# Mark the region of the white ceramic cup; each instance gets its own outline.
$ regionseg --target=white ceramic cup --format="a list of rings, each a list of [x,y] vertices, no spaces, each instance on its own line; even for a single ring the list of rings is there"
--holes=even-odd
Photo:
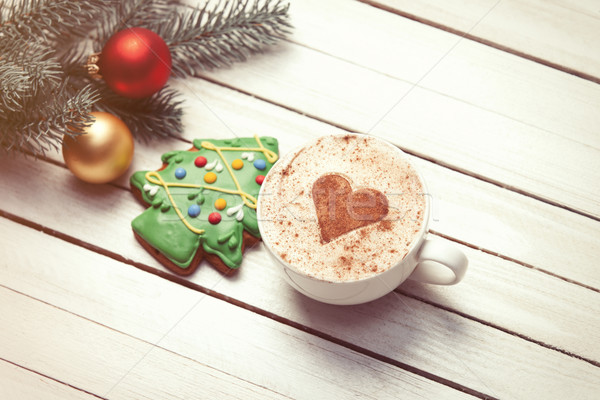
[[[391,292],[407,279],[415,280],[421,282],[442,285],[452,285],[457,283],[464,277],[468,265],[468,261],[464,253],[454,246],[443,241],[427,239],[428,226],[431,210],[431,196],[427,195],[426,185],[421,174],[415,170],[421,182],[425,196],[426,203],[423,223],[405,257],[396,264],[381,273],[361,279],[346,281],[329,281],[315,278],[307,275],[284,260],[273,250],[268,238],[264,233],[265,228],[261,211],[262,188],[259,194],[257,207],[258,225],[265,247],[275,262],[280,268],[284,279],[294,288],[301,293],[311,298],[325,303],[341,305],[349,305],[365,303],[379,298]],[[390,144],[395,149],[406,159],[406,155],[398,148]],[[269,174],[265,178],[266,182],[269,178]],[[283,158],[281,162],[287,162]]]

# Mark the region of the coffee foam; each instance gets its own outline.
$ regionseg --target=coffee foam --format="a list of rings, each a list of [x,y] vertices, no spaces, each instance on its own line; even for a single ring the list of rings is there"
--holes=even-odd
[[[324,136],[315,142],[287,156],[276,163],[263,183],[258,217],[261,221],[261,234],[270,249],[293,268],[309,276],[328,281],[353,281],[373,276],[383,272],[399,262],[406,256],[423,225],[426,203],[423,187],[418,175],[398,149],[382,141],[363,135]],[[346,233],[326,243],[322,242],[311,190],[314,182],[321,176],[330,173],[340,174],[349,179],[353,189],[370,188],[378,190],[387,196],[389,207],[388,215],[382,220]]]

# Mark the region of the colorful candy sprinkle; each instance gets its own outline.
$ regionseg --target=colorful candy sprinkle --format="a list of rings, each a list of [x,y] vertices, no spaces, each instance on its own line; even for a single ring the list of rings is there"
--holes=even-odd
[[[206,164],[205,168],[210,171],[211,170],[215,168],[218,162],[218,160],[216,159],[211,162],[207,164]]]
[[[265,160],[261,159],[256,159],[253,164],[255,168],[256,168],[259,170],[263,170],[266,168],[266,164]]]
[[[227,204],[226,200],[222,198],[218,198],[215,202],[214,205],[217,210],[222,210],[226,208]]]
[[[217,180],[217,176],[216,174],[212,172],[209,172],[205,174],[204,177],[205,182],[210,184],[215,182]]]
[[[200,156],[196,158],[194,162],[195,166],[200,168],[205,166],[207,164],[207,160],[205,157],[201,156]]]
[[[241,155],[243,159],[247,159],[250,163],[251,162],[254,160],[254,155],[253,153],[245,152]]]
[[[188,211],[188,215],[193,218],[197,217],[200,214],[201,210],[200,206],[197,205],[197,204],[193,204],[189,206]]]
[[[208,220],[211,224],[215,225],[219,223],[221,220],[221,216],[218,212],[214,212],[209,215]]]
[[[239,159],[236,159],[232,161],[232,168],[236,170],[240,170],[243,166],[244,165],[243,161]]]
[[[185,169],[180,167],[175,170],[175,177],[178,179],[183,179],[186,175],[187,173]]]
[[[262,185],[263,181],[264,181],[265,177],[264,175],[258,175],[255,179],[256,183],[260,185]]]
[[[157,186],[151,185],[149,184],[145,184],[143,187],[144,191],[145,191],[152,197],[156,195],[158,191],[159,187]]]

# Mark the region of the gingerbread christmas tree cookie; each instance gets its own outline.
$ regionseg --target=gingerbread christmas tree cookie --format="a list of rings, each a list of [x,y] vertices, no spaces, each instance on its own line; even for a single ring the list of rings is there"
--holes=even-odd
[[[202,259],[206,259],[224,274],[240,267],[244,248],[257,242],[260,237],[257,223],[256,210],[257,198],[264,176],[278,159],[278,142],[274,137],[252,137],[221,140],[195,140],[193,148],[187,151],[174,151],[162,155],[163,167],[156,171],[139,171],[132,176],[130,182],[134,194],[150,207],[132,221],[132,226],[135,236],[141,244],[169,269],[181,275],[189,275],[195,270]]]

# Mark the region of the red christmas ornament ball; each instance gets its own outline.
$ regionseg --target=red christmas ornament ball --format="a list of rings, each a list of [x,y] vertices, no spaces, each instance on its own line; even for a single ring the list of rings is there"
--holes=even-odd
[[[107,84],[113,91],[125,97],[132,98],[142,98],[150,96],[161,89],[165,84],[170,76],[172,63],[171,55],[168,46],[159,35],[147,29],[137,27],[122,30],[113,35],[107,42],[101,52],[98,65],[100,73]]]

